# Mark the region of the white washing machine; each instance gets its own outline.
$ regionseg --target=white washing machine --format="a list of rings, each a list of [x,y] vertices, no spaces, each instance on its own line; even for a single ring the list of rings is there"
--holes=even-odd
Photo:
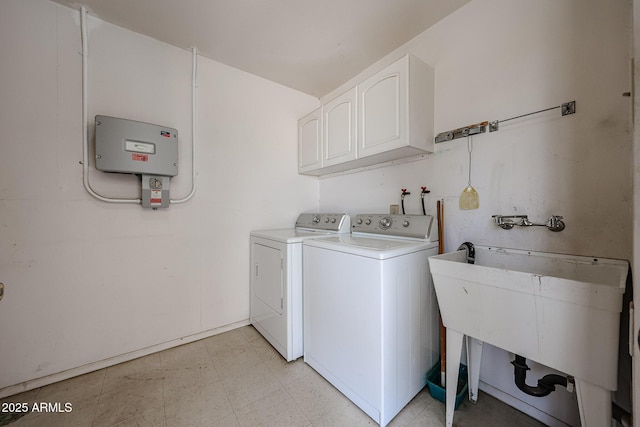
[[[302,250],[302,242],[306,240],[336,234],[350,232],[350,217],[345,214],[324,214],[304,213],[299,215],[294,229],[284,229],[253,231],[250,235],[251,254],[250,305],[250,322],[288,362],[303,356],[303,351]]]
[[[432,216],[404,215],[357,215],[352,224],[352,234],[304,241],[304,360],[367,414],[383,427],[427,384],[427,372],[437,362],[439,355],[439,326],[437,302],[429,270],[428,257],[437,254],[437,228]]]

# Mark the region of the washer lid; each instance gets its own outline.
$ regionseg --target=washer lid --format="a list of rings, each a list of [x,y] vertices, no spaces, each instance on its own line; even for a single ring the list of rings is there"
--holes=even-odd
[[[423,239],[408,239],[377,237],[368,237],[357,235],[337,235],[304,241],[303,245],[326,249],[339,252],[383,260],[423,250],[437,247],[437,242],[433,242]]]
[[[257,237],[276,241],[286,243],[299,243],[306,239],[330,236],[336,233],[323,230],[314,230],[316,231],[308,230],[286,229],[277,229],[275,230],[261,230],[253,231],[249,234],[253,237]]]

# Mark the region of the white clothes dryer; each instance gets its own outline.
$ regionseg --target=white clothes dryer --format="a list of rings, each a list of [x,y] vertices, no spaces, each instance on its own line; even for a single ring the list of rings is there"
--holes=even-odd
[[[345,214],[334,214],[304,213],[299,215],[294,229],[284,229],[253,231],[250,235],[251,278],[250,283],[250,322],[288,362],[303,356],[303,316],[302,285],[303,277],[302,254],[302,242],[306,240],[336,234],[350,232],[350,217]]]
[[[304,241],[304,361],[383,427],[427,384],[427,372],[437,362],[439,354],[439,326],[437,302],[429,270],[428,257],[437,254],[437,229],[432,216],[404,215],[356,215],[352,225],[352,234]]]

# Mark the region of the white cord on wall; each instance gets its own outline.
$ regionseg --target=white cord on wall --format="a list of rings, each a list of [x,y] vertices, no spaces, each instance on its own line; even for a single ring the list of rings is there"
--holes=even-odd
[[[81,5],[80,10],[81,33],[82,43],[82,113],[83,143],[83,183],[86,190],[90,195],[99,200],[111,203],[129,203],[142,204],[142,199],[132,199],[114,198],[102,196],[92,189],[89,180],[88,119],[88,43],[87,24],[86,20],[87,14],[87,8]],[[192,105],[191,107],[192,119],[192,187],[190,192],[185,198],[169,201],[173,204],[186,202],[194,196],[196,189],[195,153],[196,109],[196,92],[197,50],[194,46],[192,50]]]

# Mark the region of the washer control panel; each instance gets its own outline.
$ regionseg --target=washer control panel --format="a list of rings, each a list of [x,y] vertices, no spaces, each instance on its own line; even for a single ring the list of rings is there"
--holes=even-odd
[[[392,236],[417,238],[426,239],[433,241],[437,241],[437,226],[434,226],[433,216],[429,215],[410,215],[388,214],[360,214],[355,216],[353,223],[351,228],[352,232],[363,233],[378,234]]]
[[[300,229],[332,231],[343,233],[350,233],[350,218],[347,214],[341,213],[304,213],[299,215],[294,228]]]

